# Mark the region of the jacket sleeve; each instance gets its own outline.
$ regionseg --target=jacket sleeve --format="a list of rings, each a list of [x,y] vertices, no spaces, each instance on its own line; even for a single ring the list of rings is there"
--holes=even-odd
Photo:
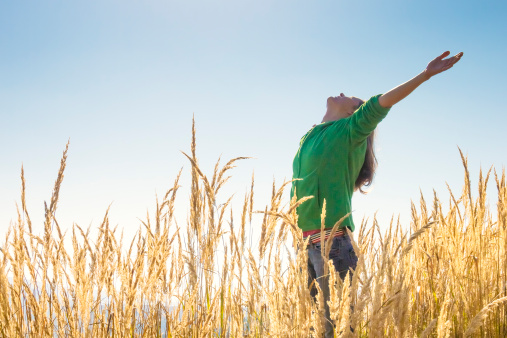
[[[377,95],[372,97],[356,110],[353,115],[347,118],[349,121],[350,133],[352,141],[359,142],[364,141],[389,112],[390,108],[384,108],[379,104],[378,99],[382,94]]]

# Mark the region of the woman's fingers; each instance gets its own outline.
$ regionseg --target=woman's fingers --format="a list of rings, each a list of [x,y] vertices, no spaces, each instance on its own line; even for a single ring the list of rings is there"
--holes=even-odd
[[[444,61],[451,60],[454,62],[460,61],[458,60],[463,56],[463,52],[461,52],[450,58],[445,60],[442,60],[446,57],[450,55],[450,53],[451,52],[447,51],[445,52],[436,58]]]
[[[444,53],[437,57],[437,59],[443,60],[441,59],[443,59],[449,55],[450,55],[450,51],[445,51]]]
[[[452,58],[454,62],[455,63],[460,60],[460,59],[463,55],[463,52],[461,52],[457,54]]]
[[[459,61],[463,54],[463,52],[461,52],[450,58],[443,60],[445,63],[444,62],[444,67],[447,67],[449,65],[453,65]]]

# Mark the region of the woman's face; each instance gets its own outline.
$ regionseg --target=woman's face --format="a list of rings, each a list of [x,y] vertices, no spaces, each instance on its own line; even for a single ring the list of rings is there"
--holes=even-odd
[[[340,95],[335,97],[329,97],[327,100],[327,108],[328,112],[341,118],[344,118],[352,115],[354,112],[363,102],[361,99],[352,96],[350,97],[345,96],[342,92]]]

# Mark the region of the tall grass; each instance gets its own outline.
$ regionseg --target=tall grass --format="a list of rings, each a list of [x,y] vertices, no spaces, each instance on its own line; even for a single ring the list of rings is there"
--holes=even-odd
[[[273,188],[271,200],[261,212],[261,238],[254,248],[248,245],[246,227],[252,222],[254,181],[245,197],[239,219],[232,218],[231,199],[217,200],[217,194],[229,178],[229,172],[241,158],[232,159],[222,167],[218,161],[211,176],[206,176],[199,167],[196,155],[195,130],[193,126],[191,154],[187,156],[191,164],[190,214],[185,225],[178,224],[174,211],[181,173],[156,207],[154,215],[144,221],[135,238],[129,243],[124,243],[118,229],[111,227],[107,212],[94,239],[89,230],[74,225],[69,234],[58,225],[55,215],[66,162],[67,148],[64,152],[50,205],[46,207],[44,234],[34,234],[25,201],[25,183],[22,169],[22,196],[16,224],[9,229],[1,249],[0,276],[0,336],[5,337],[308,337],[320,337],[324,328],[324,300],[320,294],[313,301],[307,285],[307,259],[301,232],[296,225],[295,207],[305,200],[286,202],[283,194],[290,181]],[[507,333],[507,236],[507,188],[505,172],[481,174],[473,197],[466,158],[462,155],[465,172],[464,189],[459,196],[450,192],[450,200],[446,205],[435,196],[429,205],[422,196],[419,207],[412,205],[412,220],[408,233],[402,224],[393,222],[387,231],[382,234],[376,221],[361,224],[353,242],[359,261],[353,277],[342,282],[333,266],[329,264],[331,298],[329,302],[332,318],[336,325],[336,336],[380,337],[453,336],[505,337]],[[498,190],[497,217],[493,217],[486,203],[486,186],[493,175]],[[67,249],[65,243],[70,236],[72,247]],[[287,250],[291,242],[296,250]]]

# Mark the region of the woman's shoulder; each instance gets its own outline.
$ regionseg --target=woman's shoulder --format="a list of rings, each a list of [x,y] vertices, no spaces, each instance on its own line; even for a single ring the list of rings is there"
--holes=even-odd
[[[333,135],[337,134],[348,133],[349,127],[349,123],[348,118],[343,118],[338,120],[325,122],[318,125],[323,133]]]

